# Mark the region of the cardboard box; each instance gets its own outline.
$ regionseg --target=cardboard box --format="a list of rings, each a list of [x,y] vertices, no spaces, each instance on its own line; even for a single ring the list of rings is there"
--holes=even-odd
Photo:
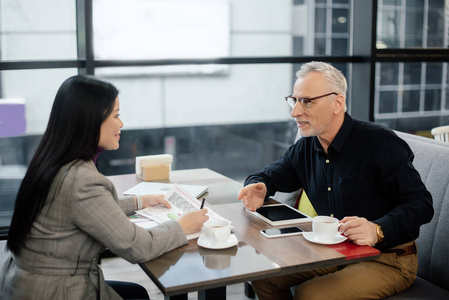
[[[146,181],[156,181],[167,180],[169,179],[170,167],[169,165],[157,165],[153,166],[150,166],[142,167],[142,171],[140,176],[138,177]]]
[[[158,181],[169,180],[169,176],[171,169],[171,164],[173,159],[172,155],[166,154],[157,155],[141,156],[136,157],[136,176],[146,181]]]

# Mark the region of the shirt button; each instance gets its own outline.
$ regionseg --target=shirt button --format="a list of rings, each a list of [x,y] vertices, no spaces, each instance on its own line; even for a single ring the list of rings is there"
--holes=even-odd
[[[331,191],[331,187],[328,187],[328,191]]]
[[[326,163],[329,163],[330,162],[328,158],[326,161]]]

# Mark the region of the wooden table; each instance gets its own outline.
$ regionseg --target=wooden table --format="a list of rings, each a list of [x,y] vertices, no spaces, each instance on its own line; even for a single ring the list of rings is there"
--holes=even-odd
[[[302,236],[296,236],[271,239],[267,239],[260,234],[261,229],[272,228],[266,222],[247,212],[236,197],[242,185],[220,174],[207,169],[193,169],[195,170],[171,171],[170,182],[205,185],[209,187],[207,202],[211,209],[232,222],[233,232],[239,241],[238,245],[231,248],[220,250],[211,250],[197,246],[197,239],[192,240],[186,245],[165,254],[153,260],[139,265],[155,283],[168,299],[187,299],[187,292],[198,291],[198,299],[226,299],[226,285],[255,280],[272,276],[276,276],[325,267],[347,264],[379,257],[379,251],[371,247],[362,247],[346,242],[330,246],[314,244],[309,242]],[[141,181],[133,174],[108,177],[116,184],[119,194]],[[311,230],[311,223],[303,223],[296,225],[307,231]]]

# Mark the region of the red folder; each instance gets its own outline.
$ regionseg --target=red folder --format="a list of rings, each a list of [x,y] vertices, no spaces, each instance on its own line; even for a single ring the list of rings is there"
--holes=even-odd
[[[360,246],[353,243],[347,240],[343,242],[338,244],[333,245],[329,245],[327,246],[337,251],[345,256],[347,260],[352,259],[374,256],[380,255],[380,251],[370,246]]]

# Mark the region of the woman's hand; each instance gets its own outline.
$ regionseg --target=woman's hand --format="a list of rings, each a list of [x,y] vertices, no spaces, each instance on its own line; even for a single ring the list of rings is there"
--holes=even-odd
[[[206,215],[208,211],[208,210],[204,208],[203,209],[196,211],[186,213],[180,216],[177,220],[181,226],[183,230],[186,235],[189,234],[199,232],[203,226],[203,224],[210,218]]]
[[[149,194],[147,195],[143,195],[141,196],[142,200],[142,208],[146,208],[151,207],[156,205],[161,204],[167,208],[171,208],[171,206],[169,202],[163,198],[165,196],[161,194]]]

